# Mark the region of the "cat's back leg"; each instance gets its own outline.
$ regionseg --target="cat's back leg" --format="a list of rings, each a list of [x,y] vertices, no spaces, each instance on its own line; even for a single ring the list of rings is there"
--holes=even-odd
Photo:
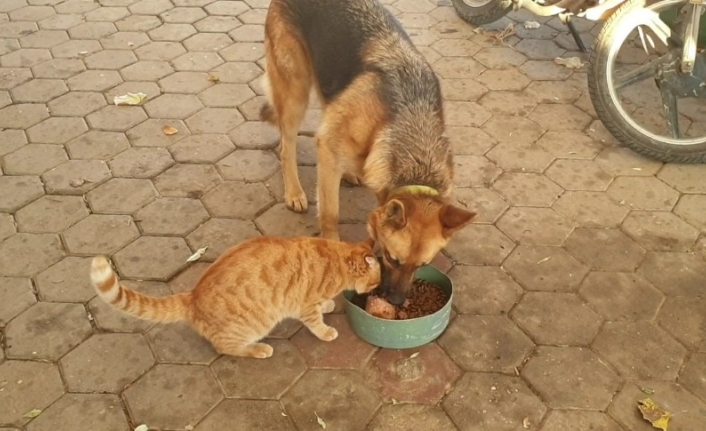
[[[266,343],[258,342],[260,337],[246,336],[233,332],[223,332],[213,337],[212,342],[215,349],[221,354],[239,357],[268,358],[273,355],[273,347]]]

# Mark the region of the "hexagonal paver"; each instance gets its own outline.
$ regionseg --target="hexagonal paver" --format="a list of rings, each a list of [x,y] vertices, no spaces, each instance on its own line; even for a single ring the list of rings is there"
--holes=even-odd
[[[492,160],[500,167],[505,170],[520,170],[523,172],[543,172],[554,160],[553,156],[534,143],[501,142],[487,153],[487,157]]]
[[[203,106],[196,96],[180,94],[163,94],[157,98],[147,102],[145,105],[145,109],[149,115],[153,118],[184,119],[200,110]]]
[[[520,283],[529,290],[548,291],[566,291],[575,289],[588,272],[588,268],[579,262],[559,247],[532,246],[522,245],[517,247],[503,264],[504,268]]]
[[[699,231],[688,224],[676,216],[672,213],[664,212],[632,211],[623,223],[623,229],[629,236],[649,250],[658,251],[689,251],[699,236]]]
[[[89,114],[105,106],[106,102],[104,96],[97,92],[87,92],[73,91],[49,102],[48,106],[52,116],[70,116],[81,117]]]
[[[0,277],[0,294],[4,299],[0,305],[0,326],[4,326],[13,318],[21,313],[34,304],[37,300],[33,292],[31,280],[23,278],[16,278]]]
[[[685,219],[687,221],[693,226],[701,230],[701,232],[706,232],[706,196],[702,195],[683,195],[674,209],[674,213]]]
[[[68,160],[66,153],[62,146],[58,145],[38,144],[30,144],[22,147],[4,157],[3,168],[5,173],[13,175],[38,175]]]
[[[490,225],[469,225],[456,234],[446,248],[446,249],[454,259],[463,264],[478,265],[499,265],[510,253],[515,246],[514,242],[506,236],[494,226]]]
[[[567,159],[593,159],[603,148],[602,146],[581,132],[575,131],[549,131],[542,136],[537,142],[538,145],[558,158]]]
[[[123,151],[129,149],[129,142],[123,133],[92,130],[68,142],[65,146],[67,151],[72,159],[108,160]],[[81,101],[82,105],[87,102]],[[88,94],[97,94],[95,93],[85,93]],[[78,93],[69,93],[73,95]]]
[[[317,422],[317,414],[331,429],[362,429],[369,421],[380,403],[379,399],[372,389],[367,386],[357,371],[335,370],[310,370],[282,397],[282,402],[287,412],[300,429],[313,430],[321,427]]]
[[[237,400],[227,399],[222,402],[201,422],[193,429],[196,431],[204,431],[216,429],[226,429],[233,426],[233,418],[237,418],[238,425],[244,427],[244,429],[276,431],[295,431],[294,427],[283,410],[279,402],[275,401],[255,400]]]
[[[142,179],[132,179],[114,178],[91,191],[86,195],[86,199],[94,213],[102,214],[132,214],[153,200],[158,195],[151,181]]]
[[[638,272],[668,296],[697,296],[703,294],[703,287],[706,282],[706,267],[703,260],[699,255],[691,253],[664,253],[648,252]]]
[[[432,343],[417,349],[403,350],[394,350],[384,349],[375,354],[364,370],[364,374],[373,387],[375,387],[383,400],[389,402],[393,400],[400,402],[436,405],[450,389],[461,374],[459,369],[437,345]]]
[[[224,61],[216,52],[189,52],[173,60],[172,63],[176,71],[195,71],[206,72],[224,63]],[[197,34],[196,36],[202,36]],[[219,35],[227,37],[225,35]]]
[[[89,212],[82,198],[70,196],[44,196],[19,210],[15,215],[17,225],[21,232],[38,233],[58,233],[87,216]]]
[[[204,208],[200,201],[194,199],[182,198],[159,198],[143,208],[135,214],[135,220],[138,224],[142,232],[149,235],[183,235],[187,234],[200,224],[208,219],[209,215]]]
[[[11,92],[13,99],[16,103],[45,103],[67,92],[68,89],[62,80],[52,79],[34,79],[14,88]]]
[[[8,214],[2,214],[0,217],[0,242],[16,233],[16,224],[15,220],[12,215]]]
[[[701,353],[693,355],[684,369],[679,379],[679,383],[688,390],[689,390],[703,401],[706,400],[706,354]]]
[[[82,304],[47,303],[41,302],[36,304],[10,322],[5,331],[8,358],[57,360],[91,335],[92,329],[84,308]]]
[[[449,272],[449,276],[453,278],[456,284],[464,287],[455,292],[454,299],[454,306],[459,313],[482,314],[504,314],[510,310],[523,293],[522,288],[500,268],[484,266],[456,266]]]
[[[175,58],[186,52],[185,48],[180,43],[167,41],[153,41],[135,50],[135,53],[140,60],[160,60],[167,61]],[[157,21],[159,23],[158,18]]]
[[[560,196],[553,206],[554,209],[573,221],[580,226],[588,228],[614,228],[619,226],[625,218],[629,212],[628,208],[614,201],[611,197],[604,193],[585,191],[569,191]]]
[[[216,377],[223,387],[227,397],[254,399],[279,399],[306,370],[305,362],[298,350],[289,340],[269,340],[266,342],[274,348],[273,356],[264,360],[260,359],[223,356],[213,363],[211,367]],[[277,373],[272,373],[272,369],[278,369]]]
[[[170,93],[188,93],[195,94],[213,85],[213,82],[208,80],[209,74],[202,72],[191,72],[179,71],[164,78],[159,81],[160,85],[165,92]]]
[[[439,340],[439,344],[459,366],[468,371],[488,371],[510,373],[523,362],[534,346],[533,342],[517,328],[513,322],[504,316],[484,316],[460,315],[454,319]]]
[[[90,259],[71,256],[66,258],[36,276],[36,284],[39,295],[42,301],[57,302],[85,302],[91,299],[96,294],[94,289],[90,282],[90,278],[85,276],[90,272]]]
[[[593,348],[611,363],[624,377],[632,379],[649,379],[672,380],[676,378],[687,353],[685,348],[672,338],[663,330],[650,322],[606,322],[593,344]]]
[[[242,25],[242,24],[235,16],[209,16],[195,23],[194,26],[199,32],[228,32]]]
[[[200,93],[199,92],[199,97],[205,106],[214,107],[231,107],[235,108],[256,95],[246,84],[217,84]]]
[[[526,244],[545,245],[561,245],[573,230],[573,224],[558,213],[551,209],[545,208],[513,207],[508,210],[500,219],[497,223],[497,226],[506,233],[520,243]]]
[[[460,101],[478,101],[482,96],[488,92],[488,89],[484,87],[473,79],[446,79],[441,81],[442,93],[445,100]]]
[[[99,215],[93,214],[74,225],[63,233],[64,240],[69,251],[76,254],[92,255],[99,254],[112,254],[139,237],[139,232],[131,217],[126,215]]]
[[[522,371],[522,375],[540,394],[552,407],[559,408],[586,409],[602,410],[608,406],[615,392],[621,384],[620,378],[592,352],[588,349],[573,347],[555,347],[541,346]]]
[[[454,191],[458,202],[469,210],[477,213],[477,217],[473,219],[473,223],[493,223],[506,211],[509,206],[497,193],[485,188],[456,188]]]
[[[124,391],[124,399],[136,423],[146,423],[153,427],[179,429],[198,423],[223,397],[217,383],[214,379],[206,366],[159,364]],[[162,391],[163,387],[169,387],[170,391]]]
[[[703,411],[706,405],[678,384],[670,382],[648,381],[638,381],[634,382],[628,382],[616,396],[608,411],[611,416],[626,429],[631,430],[648,431],[654,428],[644,420],[639,410],[635,406],[636,400],[641,400],[649,397],[662,408],[670,412],[679,412],[678,416],[673,417],[670,421],[669,428],[675,430],[703,429],[706,425],[706,420],[703,415]],[[644,389],[655,392],[649,396],[644,393]]]
[[[4,196],[0,204],[0,211],[13,212],[30,202],[36,199],[44,194],[42,184],[39,178],[34,176],[0,176],[0,195]]]
[[[686,346],[692,349],[699,349],[700,345],[706,340],[706,298],[702,297],[671,297],[667,299],[659,313],[658,321],[661,327],[665,329]]]
[[[544,175],[528,173],[512,172],[506,172],[497,179],[491,188],[496,191],[508,201],[512,204],[520,206],[541,207],[549,207],[560,197],[563,191],[558,185],[547,179]]]
[[[524,296],[517,306],[513,310],[511,316],[538,344],[563,345],[588,345],[596,335],[603,320],[575,294],[568,293],[530,292]]]
[[[670,211],[676,204],[679,197],[679,193],[654,177],[618,177],[611,185],[608,189],[608,194],[618,201],[625,202],[629,207],[639,210],[664,211]]]
[[[141,237],[115,254],[114,261],[123,277],[159,281],[168,279],[185,266],[186,260],[192,253],[182,238],[166,237]]]
[[[453,423],[440,407],[414,404],[384,404],[373,419],[365,429],[372,431],[399,431],[416,428],[443,431],[453,431],[457,430]]]
[[[591,117],[582,111],[572,105],[554,104],[540,104],[533,112],[529,114],[528,118],[535,122],[547,130],[581,130],[590,123]]]
[[[207,209],[216,217],[235,218],[249,219],[253,218],[265,208],[271,204],[273,200],[268,191],[262,184],[258,183],[225,182],[217,186],[203,197],[202,200]]]
[[[613,177],[609,174],[602,170],[598,164],[589,160],[558,160],[546,171],[546,175],[566,190],[604,191],[612,181]]]
[[[266,180],[274,174],[279,166],[277,159],[271,152],[254,150],[240,150],[233,153],[217,163],[218,168],[225,179],[230,180],[253,182]]]
[[[167,149],[163,148],[131,148],[118,155],[109,162],[110,169],[114,176],[118,177],[135,178],[151,178],[161,173],[174,164],[174,161]]]
[[[164,172],[154,179],[154,185],[162,196],[182,197],[199,198],[200,197],[222,181],[215,167],[210,165],[177,164]]]
[[[523,428],[523,424],[526,420],[531,424],[539,424],[547,409],[538,398],[519,377],[495,374],[477,373],[467,373],[462,377],[453,390],[442,403],[443,408],[463,431],[471,431],[479,428],[483,429],[503,431],[511,431]]]
[[[518,91],[523,89],[529,84],[530,80],[524,75],[516,69],[505,69],[503,70],[487,70],[478,75],[477,80],[491,91]]]
[[[186,120],[187,125],[193,133],[227,133],[244,122],[243,116],[236,109],[222,108],[211,108],[210,107],[201,110]]]
[[[597,312],[607,319],[612,321],[623,320],[652,320],[663,300],[663,295],[650,284],[638,276],[630,273],[608,272],[591,272],[582,283],[579,292]]]
[[[208,341],[202,337],[186,324],[182,323],[181,324],[157,325],[150,330],[147,334],[151,342],[158,361],[162,362],[177,363],[197,363],[208,364],[214,360],[219,355]]]
[[[321,341],[307,329],[299,331],[292,339],[292,343],[298,348],[310,368],[334,368],[359,369],[364,365],[374,352],[376,348],[356,336],[352,331],[344,315],[326,315],[325,320],[327,324],[337,329],[339,334],[338,338],[330,342]]]
[[[118,106],[110,105],[88,115],[85,119],[93,129],[122,132],[126,131],[147,119],[145,112],[142,107],[134,106]]]
[[[519,144],[528,144],[536,141],[541,136],[544,131],[540,125],[526,118],[506,115],[493,115],[487,122],[483,124],[482,129],[495,139],[501,142],[510,140]]]
[[[160,16],[164,22],[187,23],[192,23],[206,16],[206,13],[201,9],[197,7],[178,7],[167,11],[161,14]]]
[[[618,229],[594,229],[578,228],[566,239],[565,248],[575,257],[595,270],[608,271],[634,271],[638,267],[645,255],[646,251]]]
[[[196,34],[196,30],[191,24],[171,23],[167,23],[147,32],[150,38],[155,41],[169,41],[180,42],[192,35]]]
[[[30,277],[35,275],[60,260],[64,255],[64,250],[58,235],[19,233],[10,237],[0,244],[0,275],[4,276],[23,277]]]
[[[279,141],[279,132],[273,127],[265,123],[259,122],[251,122],[250,121],[242,124],[227,134],[236,146],[236,147],[246,149],[270,149],[276,147]]]
[[[150,119],[127,131],[127,136],[130,140],[133,146],[167,147],[189,135],[190,133],[183,122],[178,120],[163,120]]]
[[[0,60],[0,64],[4,67],[12,68],[31,67],[51,59],[51,55],[48,49],[21,49],[5,55]]]
[[[689,166],[677,164],[669,164],[664,166],[664,168],[659,171],[658,178],[683,193],[706,193],[706,188],[700,178],[700,171],[697,166]]]
[[[60,364],[69,390],[73,392],[121,392],[125,386],[132,383],[149,369],[155,362],[146,340],[139,334],[108,334],[94,335],[61,359]],[[118,362],[115,358],[121,358]]]
[[[58,367],[54,364],[44,362],[24,361],[6,361],[0,365],[0,382],[3,382],[0,394],[0,420],[6,424],[15,424],[19,426],[29,421],[24,415],[34,409],[44,409],[48,407],[64,393],[63,386]]]
[[[313,235],[318,232],[318,222],[312,210],[304,214],[298,213],[294,213],[286,208],[284,204],[278,203],[259,216],[255,221],[258,226],[266,235],[283,236],[308,236]],[[291,220],[286,223],[282,220]]]
[[[454,185],[458,187],[489,187],[502,172],[496,165],[483,156],[462,155],[454,157],[454,169],[456,173],[454,176]]]
[[[107,431],[123,431],[127,425],[127,419],[122,407],[121,399],[115,394],[65,394],[47,409],[43,411],[41,415],[32,421],[26,428],[30,431],[69,431],[86,427],[90,429],[99,429]]]
[[[448,125],[453,126],[470,126],[479,127],[489,119],[491,115],[485,108],[475,102],[459,101],[448,101],[445,103],[446,107],[445,120]]]
[[[155,322],[139,319],[117,310],[105,302],[100,297],[96,297],[87,304],[98,328],[111,332],[144,332],[156,324]],[[149,281],[143,281],[137,282],[129,280],[121,280],[122,284],[138,292],[152,296],[166,296],[172,294],[165,283]]]
[[[5,155],[10,153],[18,149],[27,144],[27,138],[22,130],[2,130],[0,133],[0,155]]]
[[[29,141],[34,143],[57,144],[63,144],[72,139],[88,131],[88,128],[84,120],[80,118],[72,118],[54,117],[43,121],[27,130],[27,134]]]
[[[227,136],[212,134],[205,134],[201,135],[195,135],[186,137],[170,147],[170,151],[177,162],[190,163],[214,163],[233,151],[235,147]]]
[[[97,70],[88,70],[68,79],[67,83],[71,91],[94,91],[98,92],[105,91],[123,82],[117,71]]]
[[[7,128],[26,129],[48,118],[50,114],[44,104],[14,104],[1,109],[0,110],[0,128]]]
[[[514,47],[518,50],[526,55],[529,59],[536,60],[552,60],[556,57],[561,56],[564,52],[564,50],[560,48],[554,43],[536,39],[523,39]]]
[[[561,410],[553,410],[549,415],[542,428],[543,431],[560,431],[570,429],[594,430],[613,431],[620,431],[623,429],[607,415],[600,412],[583,411]]]

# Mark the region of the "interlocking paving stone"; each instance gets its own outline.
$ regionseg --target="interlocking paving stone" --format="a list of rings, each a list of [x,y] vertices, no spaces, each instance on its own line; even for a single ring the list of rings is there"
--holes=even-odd
[[[703,165],[662,164],[619,145],[597,118],[587,87],[587,72],[555,64],[554,57],[581,57],[562,21],[520,10],[483,27],[492,32],[514,25],[517,33],[500,43],[460,19],[451,4],[424,0],[385,1],[438,74],[445,105],[447,132],[455,158],[453,202],[479,214],[432,262],[451,276],[456,286],[452,324],[438,343],[423,347],[420,356],[365,346],[348,328],[339,294],[334,314],[326,317],[343,335],[331,344],[316,340],[297,320],[286,319],[268,336],[276,355],[265,361],[223,357],[185,323],[160,325],[121,313],[96,297],[87,273],[93,253],[109,253],[126,285],[156,297],[191,290],[211,261],[230,246],[255,235],[316,235],[316,130],[322,119],[322,103],[313,96],[298,138],[298,170],[309,201],[307,214],[295,214],[284,207],[284,190],[277,152],[279,129],[258,120],[265,99],[263,25],[270,0],[6,0],[0,2],[0,321],[6,346],[0,350],[0,371],[15,358],[49,360],[38,367],[60,367],[69,389],[110,393],[64,395],[57,368],[32,380],[29,369],[0,381],[0,428],[63,431],[80,427],[122,430],[144,423],[158,429],[216,429],[237,425],[249,429],[320,429],[314,411],[333,429],[522,429],[526,417],[531,429],[649,430],[633,404],[642,391],[623,380],[653,376],[668,383],[640,382],[676,413],[669,429],[704,429],[703,355],[705,350],[703,287],[706,283]],[[367,237],[365,222],[376,201],[365,187],[341,187],[341,238],[355,242]],[[636,87],[626,91],[638,121],[658,121],[648,103],[659,98]],[[401,369],[406,380],[383,373],[390,385],[371,385],[365,379],[376,357]],[[27,322],[57,314],[57,307],[74,307],[62,323],[29,337]],[[143,106],[114,106],[113,97],[139,91],[149,95]],[[706,120],[687,102],[683,124],[698,134]],[[583,38],[590,43],[602,26],[591,21],[575,19]],[[597,357],[622,376],[605,380],[589,378],[592,370],[604,370]],[[440,405],[403,404],[396,390],[410,387],[416,400]],[[119,346],[135,346],[136,361],[125,361]],[[148,369],[154,361],[171,370],[153,378]],[[185,262],[194,250],[210,246],[199,262]],[[144,383],[121,399],[116,392],[135,381]],[[450,360],[469,374],[462,378],[440,371],[452,369]],[[191,393],[161,388],[173,382],[186,390],[205,385]],[[44,412],[32,421],[21,416],[35,407]],[[334,376],[343,377],[331,395],[328,385]],[[32,383],[24,395],[7,388]],[[125,221],[110,230],[99,220]],[[524,29],[525,21],[541,22],[539,29]],[[176,128],[177,134],[164,134],[164,125]],[[535,347],[535,343],[578,347]],[[6,420],[7,405],[18,409]],[[637,48],[624,59],[636,61]],[[622,391],[608,408],[613,391]],[[272,378],[281,365],[282,378]]]
[[[0,419],[3,423],[21,426],[30,420],[23,416],[32,409],[44,409],[48,407],[57,399],[64,394],[61,378],[58,367],[54,364],[45,362],[23,361],[16,361],[8,360],[0,365],[0,379],[3,391],[0,391]]]

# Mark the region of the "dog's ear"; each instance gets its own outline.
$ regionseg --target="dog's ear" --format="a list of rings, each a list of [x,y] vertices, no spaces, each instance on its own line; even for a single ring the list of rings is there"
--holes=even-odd
[[[477,215],[476,213],[462,209],[452,205],[445,204],[440,210],[439,217],[443,230],[443,235],[448,239],[455,233],[472,221]]]
[[[401,229],[405,226],[407,222],[406,218],[406,214],[404,205],[402,201],[396,199],[392,199],[386,204],[385,209],[385,222],[391,225],[397,229]]]

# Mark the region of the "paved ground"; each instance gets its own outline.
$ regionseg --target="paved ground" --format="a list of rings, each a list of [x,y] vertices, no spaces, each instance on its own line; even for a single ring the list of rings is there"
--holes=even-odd
[[[551,20],[497,44],[460,21],[450,7],[423,0],[398,0],[392,6],[441,77],[447,100],[449,132],[456,148],[458,199],[481,212],[478,221],[462,233],[435,263],[449,270],[457,286],[454,321],[438,343],[408,352],[377,350],[352,335],[342,313],[326,318],[342,335],[327,345],[292,323],[276,330],[274,357],[266,361],[222,358],[184,326],[153,326],[112,312],[96,298],[86,281],[90,255],[109,254],[130,286],[158,296],[189,289],[208,263],[185,264],[194,250],[209,245],[205,262],[241,239],[260,234],[314,234],[315,214],[297,215],[284,210],[274,131],[255,120],[261,103],[262,27],[268,0],[1,0],[0,5],[0,311],[0,429],[118,431],[144,424],[159,430],[318,430],[317,415],[334,431],[373,430],[650,430],[637,413],[636,402],[649,395],[673,413],[671,431],[706,429],[706,239],[706,167],[663,165],[618,148],[596,119],[586,93],[586,75],[554,64],[552,59],[576,47],[557,20]],[[348,239],[357,236],[373,199],[363,188],[342,189],[343,230]],[[302,136],[300,173],[311,198],[314,178],[313,140]],[[111,107],[113,96],[140,91],[150,96],[142,107]],[[313,108],[304,129],[313,131],[321,112]],[[582,24],[588,42],[596,31]],[[163,126],[175,127],[177,134],[165,135]],[[33,420],[26,415],[36,408],[42,412]],[[514,14],[520,24],[530,15]]]

